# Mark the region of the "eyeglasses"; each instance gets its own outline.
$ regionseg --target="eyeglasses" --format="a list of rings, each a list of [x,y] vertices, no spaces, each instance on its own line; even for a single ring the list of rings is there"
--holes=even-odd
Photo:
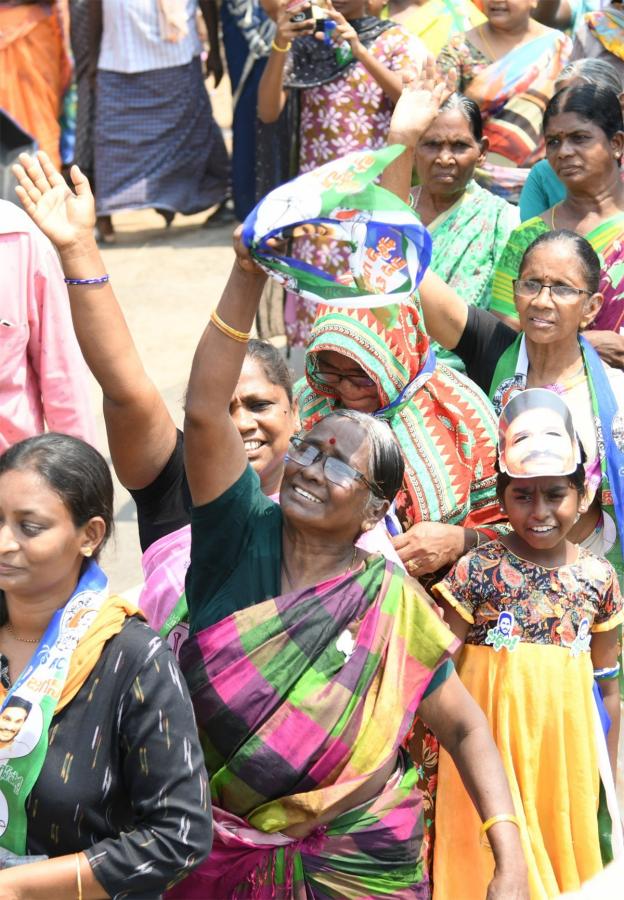
[[[360,481],[378,498],[385,499],[380,487],[368,479],[365,475],[342,460],[336,457],[328,455],[299,437],[293,437],[290,442],[288,452],[284,460],[294,462],[303,467],[314,465],[320,459],[326,479],[336,485],[347,489],[353,481]]]
[[[519,296],[529,299],[535,299],[541,292],[545,288],[549,290],[551,297],[564,301],[574,301],[582,294],[591,295],[593,292],[583,289],[579,289],[572,286],[561,284],[557,284],[551,285],[542,283],[536,280],[528,279],[515,279],[513,282],[515,293]]]
[[[332,386],[336,386],[342,381],[346,381],[358,388],[367,388],[376,387],[375,381],[365,374],[346,374],[339,372],[329,372],[320,370],[317,362],[313,369],[312,375],[319,383]]]

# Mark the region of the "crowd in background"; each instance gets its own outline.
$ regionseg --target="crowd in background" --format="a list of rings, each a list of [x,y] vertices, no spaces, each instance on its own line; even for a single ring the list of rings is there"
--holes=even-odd
[[[621,633],[624,620],[624,5],[600,0],[260,0],[0,0],[0,897],[340,898],[433,897],[437,900],[618,896],[624,874],[624,840],[616,793],[622,688]],[[431,237],[431,260],[416,291],[400,305],[320,304],[267,276],[236,229],[232,274],[196,348],[180,431],[142,363],[98,248],[116,240],[114,217],[124,210],[154,208],[169,227],[175,216],[206,212],[206,229],[243,222],[273,188],[349,154],[392,149],[378,182]],[[87,367],[101,389],[111,465],[136,504],[144,580],[137,606],[110,593],[98,559],[114,525],[110,467],[98,451],[86,386]],[[352,256],[315,221],[290,234],[288,253],[309,271],[342,284]],[[232,134],[216,123],[209,95],[227,72],[231,89]],[[270,339],[280,332],[303,377],[298,380]]]

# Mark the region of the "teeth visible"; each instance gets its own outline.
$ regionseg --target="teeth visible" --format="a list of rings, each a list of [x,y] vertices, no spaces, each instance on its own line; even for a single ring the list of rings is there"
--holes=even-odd
[[[320,500],[311,494],[304,490],[296,486],[295,486],[293,490],[306,499],[316,503],[321,503],[321,500]]]
[[[548,532],[552,530],[553,530],[553,526],[545,526],[541,527],[533,527],[531,530],[535,532]]]
[[[262,445],[260,441],[255,440],[253,441],[244,441],[244,446],[246,451],[259,449],[261,445]]]

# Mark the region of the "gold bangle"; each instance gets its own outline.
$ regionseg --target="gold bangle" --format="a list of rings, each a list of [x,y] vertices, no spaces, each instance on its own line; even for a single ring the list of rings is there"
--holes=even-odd
[[[251,332],[242,332],[235,329],[229,325],[220,318],[215,310],[211,315],[210,320],[213,325],[226,336],[240,343],[247,343],[251,336]]]
[[[276,44],[275,40],[273,40],[271,47],[274,50],[280,53],[287,53],[290,49],[292,45],[291,41],[288,42],[286,47],[283,48]]]
[[[510,814],[498,814],[488,819],[481,825],[480,832],[480,843],[490,846],[488,842],[484,840],[488,830],[495,825],[501,822],[509,822],[516,825],[520,830],[520,822],[516,815]]]
[[[76,872],[77,892],[77,900],[83,900],[82,884],[81,875],[81,862],[79,853],[75,853]]]

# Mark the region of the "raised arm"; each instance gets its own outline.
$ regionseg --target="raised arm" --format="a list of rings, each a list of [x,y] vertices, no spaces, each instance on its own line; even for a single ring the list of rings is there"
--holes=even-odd
[[[218,497],[240,477],[248,463],[241,436],[229,413],[229,407],[244,361],[249,333],[253,325],[266,277],[254,264],[241,246],[238,228],[234,238],[237,258],[217,308],[203,334],[195,353],[187,392],[185,412],[185,466],[193,503],[197,507]]]
[[[405,84],[392,116],[388,138],[388,145],[403,144],[407,149],[383,171],[380,185],[408,203],[410,195],[414,149],[437,115],[441,105],[455,86],[455,75],[450,76],[450,85],[440,82],[437,77],[435,61],[430,55],[420,77]],[[458,294],[429,269],[425,274],[419,288],[420,297],[427,330],[430,336],[444,347],[451,350],[456,347],[466,326],[468,307]]]
[[[314,23],[311,19],[293,23],[291,19],[295,13],[310,6],[308,0],[298,5],[289,0],[280,0],[277,12],[275,35],[269,57],[258,87],[258,104],[257,109],[260,120],[265,123],[271,123],[277,120],[285,104],[287,95],[283,87],[284,70],[288,54],[292,41],[301,36],[313,33]]]
[[[149,485],[161,471],[173,451],[176,440],[176,428],[159,393],[145,371],[110,283],[67,286],[74,328],[84,358],[103,391],[103,408],[113,465],[120,480],[127,488],[136,489]],[[14,172],[18,180],[17,194],[25,210],[58,249],[65,277],[77,280],[97,278],[105,274],[105,267],[94,239],[95,207],[88,181],[75,165],[71,171],[75,194],[70,189],[44,152],[34,157],[22,154]]]

